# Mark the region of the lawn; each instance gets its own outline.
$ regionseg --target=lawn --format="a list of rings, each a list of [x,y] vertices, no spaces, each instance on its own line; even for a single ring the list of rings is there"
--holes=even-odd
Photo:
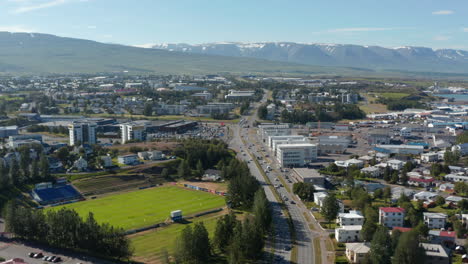
[[[387,93],[379,93],[378,95],[381,97],[389,99],[400,99],[408,96],[411,94],[406,93],[402,93],[394,92],[396,93],[389,92]]]
[[[51,208],[47,210],[57,210],[63,207],[76,210],[84,218],[89,212],[93,212],[98,222],[107,222],[112,225],[121,227],[127,230],[147,226],[165,221],[173,210],[182,210],[184,215],[187,215],[212,209],[222,207],[226,204],[224,197],[219,196],[204,192],[185,189],[173,186],[167,186],[148,189],[113,195],[105,196],[101,198]]]
[[[149,232],[139,235],[134,235],[130,236],[131,243],[134,248],[134,259],[141,262],[148,263],[155,263],[160,262],[163,250],[167,251],[169,255],[173,255],[175,241],[180,233],[188,225],[186,224],[173,224],[168,227]],[[218,217],[211,217],[209,218],[202,218],[193,222],[203,221],[211,239],[213,235]],[[194,225],[191,222],[189,225]]]

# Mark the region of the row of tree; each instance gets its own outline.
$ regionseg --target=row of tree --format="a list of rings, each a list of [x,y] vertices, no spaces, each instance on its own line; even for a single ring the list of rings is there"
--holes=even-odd
[[[272,219],[269,203],[263,190],[259,189],[255,194],[254,202],[251,209],[253,214],[248,216],[242,221],[237,219],[235,213],[231,213],[222,217],[217,221],[215,230],[212,241],[209,239],[209,235],[203,223],[201,222],[195,223],[193,227],[187,226],[182,232],[176,241],[175,250],[175,257],[176,263],[191,263],[198,264],[209,262],[210,258],[217,254],[223,254],[227,257],[229,262],[234,264],[250,262],[260,259],[265,242],[265,237],[271,225]]]
[[[6,227],[8,231],[23,239],[35,241],[56,247],[88,252],[93,254],[121,259],[128,259],[132,254],[130,242],[126,237],[123,229],[116,228],[106,223],[102,224],[97,223],[92,213],[84,220],[73,210],[63,208],[57,211],[48,211],[45,213],[41,210],[36,210],[17,206],[11,201],[6,207]]]
[[[30,147],[23,146],[18,149],[19,157],[15,155],[11,157],[8,161],[0,160],[0,190],[13,187],[14,186],[18,187],[27,183],[34,183],[50,179],[49,167],[49,163],[46,155],[42,152],[42,148],[35,148],[35,156],[31,156]]]

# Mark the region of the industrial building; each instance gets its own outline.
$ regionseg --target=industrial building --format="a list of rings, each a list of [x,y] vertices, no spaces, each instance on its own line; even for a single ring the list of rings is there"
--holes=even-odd
[[[226,114],[233,110],[235,106],[231,103],[210,103],[206,105],[201,105],[196,107],[198,112],[198,114],[203,115],[209,116],[215,114]]]
[[[94,123],[83,121],[75,121],[68,126],[69,130],[69,137],[70,145],[73,146],[81,144],[87,144],[92,145],[97,143],[96,131],[97,125],[98,124]]]
[[[374,150],[379,152],[391,154],[409,154],[418,155],[424,152],[424,146],[418,145],[376,145],[376,147],[374,147]]]
[[[225,99],[228,100],[241,100],[250,99],[255,93],[254,91],[248,90],[244,91],[236,90],[229,90],[229,94],[225,95]]]
[[[324,186],[325,182],[325,177],[318,172],[318,171],[314,169],[304,168],[295,168],[293,169],[293,173],[292,175],[297,181],[307,183],[312,183],[313,185]]]
[[[0,138],[8,138],[9,136],[18,135],[18,127],[16,126],[3,126],[5,127],[0,127]]]

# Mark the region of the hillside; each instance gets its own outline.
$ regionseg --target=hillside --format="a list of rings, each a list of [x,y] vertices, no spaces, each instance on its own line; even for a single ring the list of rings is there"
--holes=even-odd
[[[162,44],[154,45],[152,48],[173,51],[190,53],[255,58],[320,66],[369,68],[379,71],[399,71],[428,72],[455,73],[464,73],[468,72],[468,51],[461,50],[445,49],[434,50],[430,48],[420,47],[409,47],[387,48],[376,46],[344,45],[340,44],[306,44],[287,42],[265,42],[263,43],[211,43],[194,45],[184,44]]]
[[[263,59],[241,58],[222,56],[198,54],[193,54],[155,49],[148,49],[112,44],[107,44],[86,40],[60,37],[46,34],[18,33],[0,32],[0,73],[7,74],[46,74],[116,72],[169,74],[194,74],[227,72],[232,73],[252,73],[325,74],[345,73],[358,74],[361,70],[328,68],[293,63],[269,61]]]

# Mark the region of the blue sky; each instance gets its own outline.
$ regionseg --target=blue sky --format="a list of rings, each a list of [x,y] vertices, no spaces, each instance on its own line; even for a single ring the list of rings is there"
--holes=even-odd
[[[388,47],[405,46],[424,46],[436,48],[458,48],[468,50],[468,0],[395,0],[391,1],[365,0],[0,0],[0,31],[36,32],[108,42],[135,45],[155,43],[198,43],[232,41],[248,42],[271,41],[280,41],[377,45]]]

